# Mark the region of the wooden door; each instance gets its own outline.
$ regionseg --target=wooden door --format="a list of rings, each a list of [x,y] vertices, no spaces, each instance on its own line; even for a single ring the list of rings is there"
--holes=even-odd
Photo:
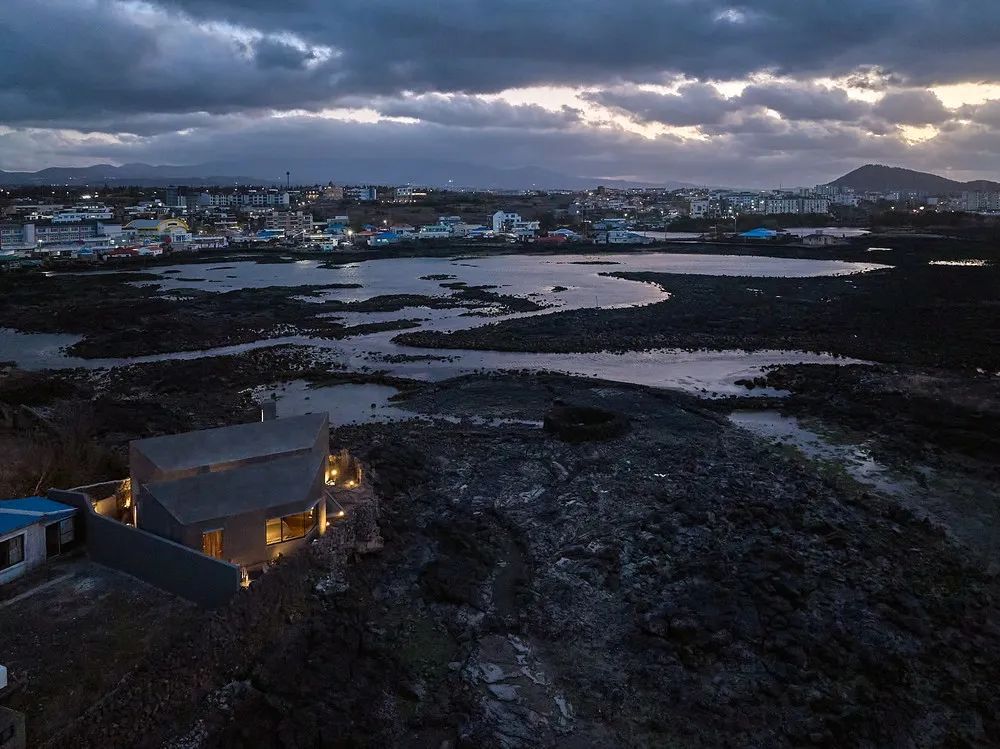
[[[215,529],[217,530],[205,531],[202,535],[202,552],[207,555],[216,558],[221,559],[223,555],[223,529]]]

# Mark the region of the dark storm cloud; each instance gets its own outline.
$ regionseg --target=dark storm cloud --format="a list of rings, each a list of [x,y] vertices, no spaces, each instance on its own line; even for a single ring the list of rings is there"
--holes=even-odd
[[[761,70],[804,76],[878,70],[878,81],[890,76],[915,82],[996,78],[995,52],[1000,3],[954,0],[942,14],[942,3],[931,0],[843,0],[728,2],[717,0],[637,0],[609,5],[605,0],[439,0],[431,5],[402,0],[300,0],[290,3],[231,0],[154,0],[149,4],[111,0],[4,0],[0,5],[0,24],[4,31],[0,93],[5,95],[4,122],[51,119],[55,122],[110,112],[226,112],[265,107],[314,109],[348,95],[396,95],[403,91],[481,93],[528,85],[646,80],[669,73],[698,78],[733,79]],[[336,53],[322,60],[315,48],[332,49]],[[233,37],[233,29],[257,38]]]
[[[361,99],[347,100],[343,103],[370,106],[385,117],[402,117],[458,127],[490,127],[543,128],[563,127],[580,121],[580,111],[566,106],[557,112],[535,105],[515,105],[499,100],[485,100],[476,96],[427,94],[418,97],[367,100]]]
[[[617,76],[633,79],[659,71],[672,71],[698,78],[739,78],[751,71],[769,69],[780,73],[840,75],[865,70],[875,77],[920,82],[995,78],[996,29],[1000,21],[1000,4],[988,0],[813,0],[809,2],[706,0],[624,0],[616,4],[601,0],[438,0],[430,5],[403,0],[342,0],[334,5],[322,0],[283,3],[236,0],[159,0],[197,17],[236,20],[265,29],[288,29],[317,42],[343,44],[351,84],[369,88],[387,85],[416,90],[488,90],[540,82],[597,82]]]
[[[725,97],[712,85],[699,83],[681,85],[675,93],[660,93],[630,86],[614,88],[585,94],[587,100],[612,108],[642,122],[656,122],[673,126],[716,125],[735,120],[727,115],[738,112],[746,114],[765,109],[773,110],[788,120],[819,121],[854,121],[873,114],[872,104],[849,98],[844,89],[833,89],[807,82],[783,81],[773,83],[748,85],[739,96]]]
[[[335,55],[316,65],[317,51],[300,49],[274,37],[243,38],[229,29],[170,18],[153,6],[125,5],[107,0],[3,0],[0,4],[0,28],[5,42],[0,47],[0,124],[33,124],[47,121],[55,126],[86,128],[112,119],[146,115],[196,112],[219,113],[276,108],[312,107],[329,98],[324,88],[336,71]]]
[[[692,83],[680,86],[676,93],[661,94],[637,88],[621,88],[589,93],[585,95],[586,100],[633,115],[640,120],[678,126],[688,126],[717,123],[730,111],[734,110],[734,104],[720,94],[714,86],[702,83]]]
[[[308,63],[316,59],[316,54],[307,49],[303,49],[283,41],[275,39],[263,38],[254,42],[251,46],[254,59],[257,65],[262,68],[282,68],[292,70],[304,69]]]
[[[337,0],[0,0],[0,169],[112,160],[187,163],[268,153],[393,154],[504,162],[510,166],[539,165],[573,174],[756,184],[795,178],[809,184],[871,160],[928,168],[993,169],[998,165],[1000,119],[995,102],[948,111],[925,87],[933,83],[1000,80],[995,60],[1000,3],[989,0],[754,0],[544,0]],[[546,85],[587,86],[589,101],[642,121],[698,128],[707,138],[683,140],[668,133],[652,139],[592,122],[605,113],[512,104],[480,96],[513,88]],[[355,106],[413,122],[337,122],[289,113]],[[821,77],[845,77],[850,88],[885,93],[874,105],[814,82]],[[935,125],[941,134],[922,144],[907,143],[898,125]],[[736,96],[726,97],[706,81],[747,80],[753,73],[768,73]],[[687,81],[673,94],[651,93],[636,84]]]
[[[833,89],[810,83],[783,83],[749,85],[738,98],[739,104],[745,107],[759,106],[778,112],[785,118],[792,120],[821,121],[853,121],[871,113],[871,106],[865,102],[849,98],[843,89]]]
[[[710,141],[684,140],[671,135],[649,138],[618,130],[575,127],[565,130],[522,130],[511,128],[458,128],[430,123],[408,124],[384,121],[378,124],[329,120],[313,117],[244,120],[231,116],[216,128],[179,135],[172,133],[117,145],[90,138],[83,145],[35,136],[47,153],[61,154],[60,162],[92,163],[97,161],[167,163],[239,162],[252,174],[284,174],[280,164],[263,163],[266,158],[315,162],[319,155],[332,161],[361,157],[402,163],[414,159],[519,167],[533,165],[575,175],[633,178],[656,182],[676,179],[707,184],[768,185],[793,179],[800,184],[812,184],[830,179],[868,160],[899,160],[907,156],[907,146],[894,135],[875,145],[857,128],[791,127],[776,120],[769,126],[738,133],[723,132]],[[18,146],[9,136],[0,135],[0,156]],[[326,179],[338,178],[334,167]]]
[[[945,122],[953,116],[944,106],[938,97],[930,91],[922,90],[889,92],[872,108],[875,114],[890,122],[914,126],[939,124]]]

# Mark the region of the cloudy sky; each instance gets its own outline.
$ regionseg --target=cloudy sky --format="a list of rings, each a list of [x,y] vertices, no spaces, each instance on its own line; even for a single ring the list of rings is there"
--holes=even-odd
[[[147,0],[0,0],[0,170],[24,170],[105,162],[179,164],[252,159],[257,155],[442,159],[508,167],[538,166],[582,176],[754,186],[815,184],[868,162],[907,166],[963,179],[1000,176],[1000,3],[995,0],[616,0]]]

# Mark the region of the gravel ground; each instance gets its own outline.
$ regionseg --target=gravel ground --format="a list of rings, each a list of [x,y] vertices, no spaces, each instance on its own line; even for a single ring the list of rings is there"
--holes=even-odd
[[[469,377],[416,394],[410,403],[428,411],[480,416],[495,413],[536,422],[555,399],[618,411],[631,419],[627,435],[605,442],[566,443],[534,427],[415,424],[367,426],[338,429],[333,440],[367,457],[382,496],[383,551],[333,565],[318,555],[294,565],[187,637],[168,655],[198,672],[166,696],[154,686],[171,677],[152,670],[130,687],[134,708],[146,719],[129,727],[127,745],[310,747],[853,746],[975,746],[1000,742],[999,705],[993,685],[1000,676],[997,579],[982,572],[942,532],[897,504],[832,475],[821,476],[797,455],[764,445],[683,395],[554,377]],[[106,714],[86,725],[79,746],[98,746],[93,737],[111,735]],[[240,657],[224,656],[238,642]],[[199,663],[197,653],[219,652]]]

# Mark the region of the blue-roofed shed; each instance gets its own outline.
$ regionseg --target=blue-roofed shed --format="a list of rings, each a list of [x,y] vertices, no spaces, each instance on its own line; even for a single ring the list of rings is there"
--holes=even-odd
[[[23,498],[0,500],[0,585],[22,575],[29,570],[62,553],[74,545],[77,536],[75,524],[76,508],[43,497],[34,496]]]
[[[751,239],[772,239],[778,235],[777,231],[763,227],[759,227],[739,234],[741,237]]]

